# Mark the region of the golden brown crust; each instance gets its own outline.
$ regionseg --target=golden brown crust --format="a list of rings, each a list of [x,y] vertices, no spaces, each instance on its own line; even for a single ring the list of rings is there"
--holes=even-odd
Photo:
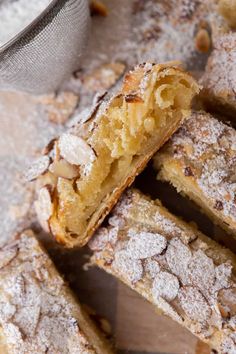
[[[39,197],[36,203],[37,213],[44,227],[50,229],[58,241],[64,244],[68,247],[81,246],[85,244],[102,221],[116,203],[124,189],[131,184],[138,173],[142,170],[153,155],[180,125],[190,109],[191,99],[198,90],[198,86],[192,78],[173,63],[157,65],[147,63],[139,66],[125,76],[124,83],[120,92],[106,102],[103,98],[92,108],[92,112],[84,117],[83,122],[79,122],[66,133],[54,141],[54,149],[47,154],[51,159],[48,169],[45,174],[44,168],[47,161],[38,161],[38,168],[41,172],[38,177]],[[66,174],[64,170],[66,164]]]
[[[210,115],[203,112],[194,112],[191,116],[165,147],[154,157],[154,164],[158,170],[160,168],[159,178],[170,182],[176,187],[178,191],[182,192],[197,203],[214,221],[235,237],[236,235],[236,197],[235,173],[236,151],[236,131],[232,128],[218,121]]]
[[[188,329],[220,353],[233,353],[236,349],[235,324],[236,278],[236,258],[229,250],[225,249],[189,225],[169,213],[158,200],[154,201],[135,190],[129,190],[121,199],[113,211],[108,221],[108,225],[99,229],[89,245],[94,252],[92,262],[118,278],[142,295],[164,313]]]
[[[42,248],[31,231],[25,231],[16,239],[0,249],[0,342],[6,346],[4,353],[8,352],[14,354],[43,353],[47,352],[65,354],[73,353],[77,352],[87,354],[100,354],[112,352],[110,348],[96,328],[77,302],[65,283],[56,270],[52,262],[46,253]]]

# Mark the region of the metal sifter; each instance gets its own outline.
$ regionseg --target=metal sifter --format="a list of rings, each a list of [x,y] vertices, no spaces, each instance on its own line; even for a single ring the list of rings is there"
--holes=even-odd
[[[74,69],[78,67],[78,64],[86,44],[88,36],[90,19],[88,0],[52,0],[43,12],[24,29],[8,42],[0,48],[0,90],[22,90],[27,92],[39,94],[55,90]]]

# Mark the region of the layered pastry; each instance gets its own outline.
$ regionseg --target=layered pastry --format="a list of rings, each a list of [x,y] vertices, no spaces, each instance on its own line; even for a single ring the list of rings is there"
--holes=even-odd
[[[219,111],[232,116],[234,120],[236,109],[236,72],[235,68],[236,62],[236,32],[223,35],[215,42],[213,51],[210,57],[209,57],[205,72],[201,80],[203,87],[202,97],[208,108]]]
[[[95,105],[90,113],[85,112],[79,122],[58,138],[49,143],[45,150],[45,154],[34,163],[27,176],[30,180],[37,178],[38,199],[35,204],[35,208],[42,225],[50,230],[57,240],[68,247],[81,246],[86,243],[117,201],[124,189],[132,183],[135,177],[146,165],[155,152],[162,146],[181,124],[189,112],[192,98],[199,90],[198,86],[191,76],[173,64],[168,64],[159,65],[147,63],[139,66],[125,76],[122,88],[118,93],[107,101],[102,97]]]
[[[172,138],[159,154],[154,157],[154,166],[160,170],[158,178],[171,183],[180,192],[187,196],[199,205],[203,210],[215,223],[219,225],[231,234],[236,236],[236,176],[235,172],[236,156],[236,131],[232,128],[220,122],[210,115],[204,112],[193,112],[188,120]]]
[[[90,247],[94,252],[91,261],[95,264],[117,277],[152,303],[160,312],[165,314],[185,327],[220,353],[236,353],[236,258],[232,253],[171,214],[164,208],[158,200],[153,201],[136,190],[129,190],[121,199],[113,211],[106,226],[100,228],[89,243]]]
[[[20,235],[13,241],[0,249],[0,352],[6,354],[48,353],[73,354],[77,353],[90,354],[96,354],[113,353],[102,336],[80,306],[55,268],[52,262],[40,245],[31,231],[26,231]]]

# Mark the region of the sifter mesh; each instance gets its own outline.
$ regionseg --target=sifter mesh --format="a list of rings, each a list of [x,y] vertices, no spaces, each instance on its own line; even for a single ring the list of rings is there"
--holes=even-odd
[[[32,23],[9,43],[0,49],[0,90],[21,90],[33,93],[44,93],[50,91],[55,90],[73,70],[77,67],[87,40],[89,25],[89,9],[87,0],[53,0],[47,9]]]

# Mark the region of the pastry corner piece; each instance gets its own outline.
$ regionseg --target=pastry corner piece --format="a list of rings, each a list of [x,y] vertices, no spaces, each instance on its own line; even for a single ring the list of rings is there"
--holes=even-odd
[[[72,353],[96,354],[113,353],[94,325],[78,304],[65,283],[58,273],[52,262],[40,245],[31,231],[25,231],[13,241],[0,249],[0,352],[5,354],[42,353],[57,353],[64,354]]]
[[[35,206],[39,219],[44,227],[49,229],[56,239],[67,247],[82,246],[86,243],[116,203],[124,189],[129,186],[146,165],[153,155],[169,138],[177,129],[189,113],[192,98],[199,91],[199,87],[191,76],[177,67],[175,63],[159,64],[146,63],[138,66],[132,71],[126,74],[121,91],[107,101],[105,96],[97,102],[90,113],[57,139],[53,140],[45,150],[45,154],[32,167],[29,173],[29,179],[37,178],[38,196]]]
[[[159,171],[158,178],[170,182],[180,192],[192,199],[214,222],[222,227],[230,234],[236,237],[236,173],[235,169],[236,159],[236,130],[222,123],[209,114],[202,112],[193,112],[189,119],[185,123],[163,148],[154,158],[154,165]]]
[[[236,72],[235,68],[236,62],[236,32],[232,32],[221,36],[215,41],[213,50],[208,60],[204,74],[200,81],[203,86],[203,88],[201,96],[203,101],[208,108],[214,111],[218,111],[231,116],[233,120],[235,120],[236,106]],[[235,20],[236,16],[234,12]]]
[[[229,250],[225,249],[186,223],[172,215],[163,207],[159,201],[153,201],[136,190],[129,190],[121,199],[108,220],[107,226],[100,228],[88,244],[94,253],[91,261],[111,274],[117,277],[152,303],[157,309],[185,327],[220,353],[236,353],[236,258]]]

